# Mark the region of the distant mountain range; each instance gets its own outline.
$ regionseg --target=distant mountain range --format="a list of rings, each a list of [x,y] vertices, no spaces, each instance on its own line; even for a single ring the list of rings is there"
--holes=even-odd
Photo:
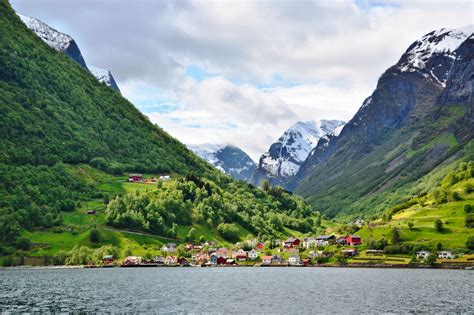
[[[17,13],[18,15],[26,26],[51,47],[56,50],[64,53],[84,68],[89,70],[98,80],[120,93],[120,90],[110,71],[93,66],[88,66],[86,63],[78,46],[74,39],[70,36],[56,30],[45,23],[37,19]]]
[[[231,145],[202,144],[204,145],[188,145],[188,148],[217,168],[223,172],[232,176],[238,180],[249,181],[252,174],[256,167],[255,163],[241,148]]]
[[[339,136],[331,135],[321,138],[296,175],[290,181],[286,187],[304,196],[311,204],[330,216],[347,216],[354,217],[378,212],[404,200],[409,196],[427,191],[460,162],[474,159],[474,145],[472,140],[474,132],[474,49],[473,26],[460,29],[442,29],[428,33],[410,45],[398,62],[383,73],[374,92],[365,100],[357,113],[344,127]]]
[[[338,133],[344,124],[344,122],[339,120],[322,120],[318,121],[314,121],[298,122],[285,131],[279,139],[270,146],[269,150],[260,157],[258,166],[252,176],[251,182],[258,185],[263,179],[268,179],[271,184],[285,186],[288,180],[297,173],[301,165],[306,159],[311,150],[316,146],[320,138],[331,133]]]

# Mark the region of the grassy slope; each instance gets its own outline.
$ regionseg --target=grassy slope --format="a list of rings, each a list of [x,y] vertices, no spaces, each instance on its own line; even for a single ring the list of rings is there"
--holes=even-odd
[[[459,201],[452,201],[438,205],[430,198],[424,205],[416,204],[395,214],[389,222],[373,227],[365,227],[356,233],[365,239],[379,239],[383,237],[389,240],[392,227],[398,228],[401,234],[403,242],[434,248],[438,242],[441,242],[444,248],[451,249],[463,249],[468,236],[472,236],[474,232],[464,226],[464,217],[465,219],[464,205],[469,204],[474,205],[474,193],[467,194],[463,192],[463,188],[468,183],[474,186],[474,179],[456,183],[451,189],[458,192],[463,199]],[[434,223],[439,218],[444,224],[444,228],[442,232],[435,232]],[[410,221],[414,223],[414,228],[411,230],[407,227]]]
[[[125,231],[119,231],[105,226],[105,206],[103,199],[81,200],[81,206],[73,212],[67,212],[63,213],[64,225],[48,230],[23,231],[23,235],[30,239],[34,246],[30,254],[34,256],[54,255],[61,251],[69,251],[76,245],[86,245],[92,247],[99,247],[108,243],[118,247],[124,252],[127,248],[137,255],[143,255],[147,252],[158,255],[160,246],[167,242],[183,243],[191,226],[178,226],[178,237],[174,240],[144,233],[137,234]],[[67,165],[67,170],[79,180],[84,181],[97,188],[100,192],[112,195],[128,193],[138,191],[152,191],[157,189],[157,185],[138,183],[128,183],[125,176],[114,176],[94,168],[86,164]],[[193,225],[198,235],[202,235],[207,240],[215,240],[225,244],[227,243],[215,230],[202,225]],[[92,228],[98,228],[101,233],[101,242],[95,245],[89,241],[89,233]],[[245,239],[252,235],[249,231],[239,225],[239,238]],[[96,215],[89,215],[85,212],[91,209],[96,210]],[[172,181],[162,183],[168,185]],[[288,230],[289,234],[296,232]]]
[[[297,192],[305,195],[310,194],[307,201],[317,207],[324,213],[337,216],[339,220],[349,220],[359,216],[368,216],[379,213],[401,202],[407,197],[430,189],[451,170],[462,162],[474,159],[474,144],[472,140],[462,147],[458,144],[453,134],[448,131],[444,131],[422,146],[414,149],[409,138],[402,132],[397,133],[389,140],[361,159],[350,163],[345,162],[342,155],[335,156],[333,161],[326,166],[332,165],[333,169],[325,172],[329,174],[343,174],[333,179],[324,191],[318,190],[312,193],[313,187],[320,178],[310,177],[306,179]],[[434,166],[432,170],[424,174],[420,172],[418,162],[424,159],[429,162],[431,153],[428,151],[438,147],[444,147],[451,153],[441,164]],[[388,171],[390,163],[398,158],[404,161],[403,167],[398,168]],[[452,115],[450,121],[453,122],[460,117],[457,107],[448,115]],[[412,135],[414,139],[417,135]]]

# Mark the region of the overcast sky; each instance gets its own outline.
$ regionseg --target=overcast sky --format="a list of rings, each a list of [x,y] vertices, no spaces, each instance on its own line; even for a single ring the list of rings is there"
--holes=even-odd
[[[12,0],[12,5],[18,12],[40,19],[56,29],[72,36],[78,44],[87,64],[111,70],[123,94],[155,122],[184,143],[230,143],[241,147],[256,160],[285,129],[299,120],[338,119],[349,120],[374,89],[378,78],[388,67],[394,64],[413,41],[434,29],[461,27],[473,23],[474,10],[472,1],[448,0],[367,1],[363,0],[333,1],[249,1],[245,0],[187,1],[63,0]]]

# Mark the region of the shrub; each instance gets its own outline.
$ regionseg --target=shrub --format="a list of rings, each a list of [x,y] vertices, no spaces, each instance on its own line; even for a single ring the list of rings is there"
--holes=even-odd
[[[217,229],[219,233],[222,237],[228,241],[234,242],[239,240],[239,231],[236,225],[234,224],[220,223]]]
[[[465,226],[468,228],[474,228],[474,214],[468,213],[467,215],[466,213],[465,220]]]
[[[451,201],[458,201],[462,199],[460,195],[457,191],[453,191],[449,193],[448,200]]]
[[[29,239],[25,237],[19,237],[15,243],[16,248],[22,250],[26,251],[30,249],[31,247],[31,243]]]
[[[407,224],[409,229],[412,230],[413,230],[414,226],[414,222],[412,221],[408,221],[408,223]]]
[[[101,238],[100,232],[99,230],[94,228],[94,229],[91,230],[89,234],[89,238],[91,243],[99,243]]]
[[[464,211],[467,213],[471,213],[472,211],[472,205],[468,204],[467,203],[464,207]]]
[[[437,259],[437,255],[434,253],[430,254],[425,260],[425,263],[432,266],[435,265]]]
[[[437,219],[434,223],[434,227],[437,232],[441,232],[443,229],[443,224],[441,220],[439,219]]]
[[[465,244],[468,249],[473,250],[474,250],[474,236],[469,236],[468,239],[467,239]]]
[[[401,239],[401,237],[398,229],[397,228],[393,228],[391,232],[391,240],[393,245],[400,243]]]

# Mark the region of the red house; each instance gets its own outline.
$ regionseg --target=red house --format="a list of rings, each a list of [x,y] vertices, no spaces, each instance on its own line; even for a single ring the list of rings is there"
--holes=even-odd
[[[130,174],[128,180],[130,182],[139,182],[143,181],[143,175],[141,174]]]
[[[346,238],[346,244],[352,246],[359,245],[363,242],[361,242],[361,237],[354,235],[348,235]]]
[[[221,256],[217,258],[217,264],[220,265],[224,265],[226,264],[226,260],[227,260],[225,257]]]
[[[285,241],[284,244],[284,248],[288,248],[286,249],[293,248],[299,248],[300,246],[301,241],[297,238],[291,237]]]
[[[260,251],[263,250],[264,246],[262,243],[258,243],[256,246],[256,249]]]

